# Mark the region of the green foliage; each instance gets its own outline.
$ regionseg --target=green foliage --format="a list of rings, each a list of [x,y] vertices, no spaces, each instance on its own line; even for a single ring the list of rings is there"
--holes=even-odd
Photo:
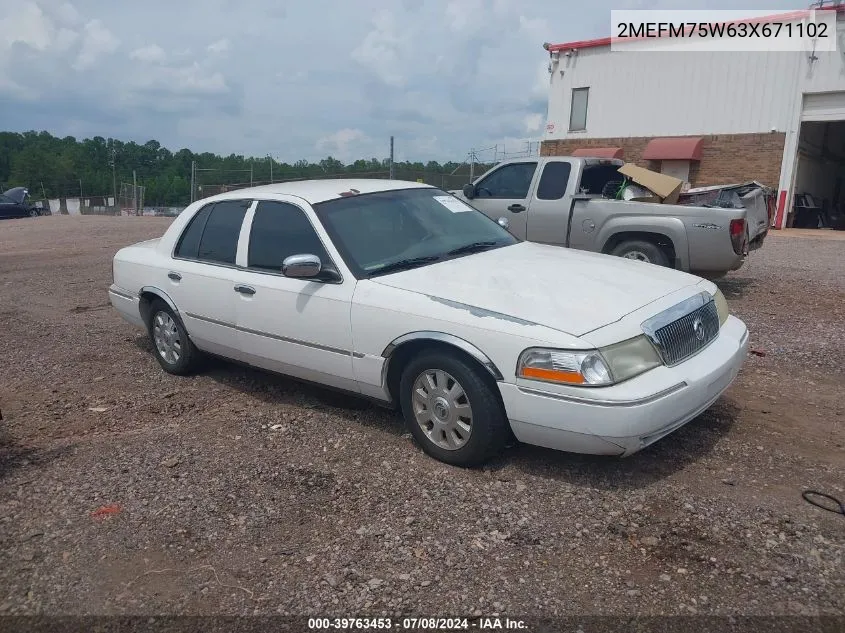
[[[35,199],[78,196],[113,196],[114,183],[131,182],[134,169],[139,184],[145,187],[145,204],[151,206],[175,206],[187,204],[190,198],[191,163],[195,160],[198,170],[195,182],[202,197],[219,185],[238,186],[265,183],[272,181],[334,177],[388,177],[388,159],[359,159],[347,165],[330,156],[317,162],[299,160],[292,164],[278,162],[267,157],[247,157],[233,154],[222,156],[210,153],[197,154],[186,148],[172,152],[153,139],[143,144],[99,137],[77,141],[74,137],[56,138],[46,131],[21,133],[0,132],[0,186],[27,186]],[[395,178],[413,180],[422,179],[437,186],[458,187],[467,180],[468,165],[430,161],[395,163]],[[482,173],[486,166],[478,166],[476,174]]]

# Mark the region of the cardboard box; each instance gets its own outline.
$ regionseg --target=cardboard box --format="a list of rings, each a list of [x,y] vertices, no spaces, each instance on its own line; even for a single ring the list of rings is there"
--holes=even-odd
[[[618,169],[619,173],[627,177],[634,182],[646,188],[660,198],[661,203],[668,204],[673,204],[677,202],[684,182],[677,178],[649,170],[638,166],[632,163],[627,163]]]

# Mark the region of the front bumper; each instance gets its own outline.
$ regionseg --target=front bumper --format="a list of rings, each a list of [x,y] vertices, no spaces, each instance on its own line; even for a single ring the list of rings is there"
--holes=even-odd
[[[659,367],[626,382],[607,388],[589,388],[567,387],[520,380],[515,383],[498,383],[514,435],[522,442],[570,452],[625,456],[635,453],[679,428],[696,417],[716,401],[737,376],[747,354],[749,340],[747,328],[741,320],[731,315],[721,329],[718,338],[698,354],[674,367]]]

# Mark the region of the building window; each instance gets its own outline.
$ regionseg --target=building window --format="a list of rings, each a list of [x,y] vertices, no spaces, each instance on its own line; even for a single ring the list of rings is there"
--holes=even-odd
[[[584,86],[583,88],[573,88],[572,92],[570,116],[569,131],[581,131],[586,130],[588,100],[589,88]]]

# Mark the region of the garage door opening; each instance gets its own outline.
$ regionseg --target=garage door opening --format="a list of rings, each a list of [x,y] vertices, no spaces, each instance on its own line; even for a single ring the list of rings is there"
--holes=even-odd
[[[801,228],[845,230],[845,119],[834,121],[805,121],[801,124],[799,140],[793,202],[787,226]]]

